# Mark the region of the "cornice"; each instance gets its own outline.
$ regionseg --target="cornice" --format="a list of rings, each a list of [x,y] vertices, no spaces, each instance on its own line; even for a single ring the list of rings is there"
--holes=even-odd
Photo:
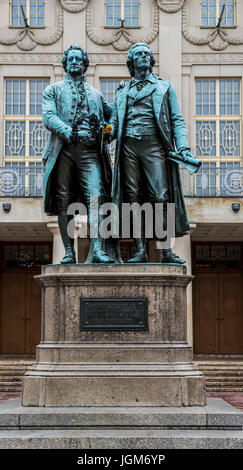
[[[243,64],[243,53],[231,52],[233,53],[221,52],[216,53],[211,52],[207,53],[182,53],[182,64],[189,65],[189,64],[193,65],[202,64],[213,64],[211,65],[220,64]]]
[[[58,65],[62,66],[61,62],[62,60],[62,54],[52,53],[42,52],[44,53],[36,53],[32,52],[26,53],[17,52],[9,53],[3,52],[5,53],[0,53],[0,64],[45,64]],[[89,53],[89,59],[90,65],[109,64],[114,65],[112,64],[125,65],[127,58],[127,53],[117,53]],[[154,57],[157,65],[159,61],[159,54],[154,53]]]
[[[0,64],[51,64],[51,65],[55,64],[59,64],[59,62],[61,66],[62,54],[50,53],[28,53],[15,52],[11,53],[0,53]]]

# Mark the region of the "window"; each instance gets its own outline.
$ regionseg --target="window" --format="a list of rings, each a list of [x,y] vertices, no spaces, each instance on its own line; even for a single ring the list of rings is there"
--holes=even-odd
[[[44,0],[10,0],[10,10],[11,26],[20,27],[24,27],[25,23],[22,11],[22,7],[27,20],[30,27],[40,27],[44,26]]]
[[[126,82],[131,80],[129,79],[123,79],[119,78],[121,79],[101,79],[100,84],[101,91],[102,93],[105,97],[107,102],[111,105],[113,105],[115,98],[115,93],[117,88],[121,82],[122,81]],[[110,156],[113,164],[114,162],[116,142],[115,139],[109,146]]]
[[[209,27],[212,26],[212,27],[217,25],[223,6],[225,3],[225,8],[221,22],[221,26],[235,26],[235,0],[201,0],[201,26],[205,26]]]
[[[125,27],[135,27],[139,26],[139,14],[140,0],[106,0],[105,4],[106,22],[106,26],[115,27],[121,26],[121,20],[124,20]]]
[[[240,79],[219,78],[221,79],[196,79],[196,156],[200,158],[203,162],[202,166],[195,176],[196,188],[196,196],[215,196],[219,195],[223,196],[232,195],[225,185],[225,178],[228,173],[234,171],[239,172],[241,164],[241,84]]]
[[[243,247],[242,243],[236,242],[214,242],[210,243],[204,242],[195,242],[192,247],[193,261],[194,268],[223,268],[221,269],[230,268],[237,269],[241,268],[242,262]]]
[[[241,126],[240,91],[240,79],[228,79],[196,79],[196,156],[204,158],[210,158],[210,160],[223,160],[227,161],[240,160],[241,150],[241,134],[240,130]]]
[[[4,149],[4,153],[5,161],[22,161],[27,162],[32,161],[41,160],[46,142],[48,133],[42,124],[41,109],[42,95],[45,88],[50,82],[46,79],[11,79],[5,79],[5,98],[4,121],[5,136]]]
[[[0,256],[1,254],[3,268],[26,267],[30,268],[35,266],[39,266],[51,263],[51,244],[48,242],[42,242],[34,244],[30,242],[24,243],[9,242],[11,243],[4,243],[0,245]]]
[[[101,91],[102,93],[105,97],[107,102],[111,105],[113,105],[115,98],[115,93],[117,88],[121,82],[122,81],[126,82],[130,80],[128,79],[102,79],[100,82],[101,87]]]

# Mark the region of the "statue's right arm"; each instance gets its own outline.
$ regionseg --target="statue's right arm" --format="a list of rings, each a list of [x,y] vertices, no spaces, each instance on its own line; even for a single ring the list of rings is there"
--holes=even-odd
[[[43,123],[46,128],[53,133],[57,134],[62,140],[69,141],[72,133],[72,128],[60,119],[57,114],[56,101],[54,85],[49,85],[44,91],[42,101],[42,113]]]
[[[111,141],[115,139],[117,137],[118,125],[118,115],[117,102],[117,98],[116,96],[115,101],[112,109],[112,113],[108,124],[112,126],[112,130],[110,134],[110,139]]]

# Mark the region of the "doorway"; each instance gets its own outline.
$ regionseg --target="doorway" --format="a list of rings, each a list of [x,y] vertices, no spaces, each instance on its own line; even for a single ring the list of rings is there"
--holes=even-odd
[[[195,277],[193,281],[193,310],[194,354],[243,354],[243,281],[242,258],[242,243],[206,243],[198,242],[193,244],[192,250],[193,256],[193,273]]]
[[[34,276],[40,274],[42,264],[49,264],[51,255],[51,243],[9,243],[5,242],[0,244],[0,258],[1,262],[0,281],[1,305],[0,314],[0,354],[34,354],[41,337],[41,289],[38,283],[35,281]]]

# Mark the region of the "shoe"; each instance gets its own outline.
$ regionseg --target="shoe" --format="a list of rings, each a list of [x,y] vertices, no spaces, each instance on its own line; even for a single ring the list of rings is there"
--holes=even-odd
[[[65,255],[63,259],[61,260],[61,264],[76,264],[76,258],[75,253],[71,250],[66,250],[65,253]]]
[[[148,262],[148,258],[146,253],[144,249],[143,251],[139,251],[135,253],[134,257],[133,257],[126,262],[128,263],[146,263]]]
[[[186,261],[181,259],[179,256],[174,253],[173,253],[171,249],[163,249],[162,252],[162,258],[161,262],[164,263],[184,264],[186,263]]]
[[[94,250],[93,254],[92,263],[107,263],[105,264],[111,263],[115,263],[115,260],[109,256],[106,252],[102,250],[98,250],[96,251]]]

